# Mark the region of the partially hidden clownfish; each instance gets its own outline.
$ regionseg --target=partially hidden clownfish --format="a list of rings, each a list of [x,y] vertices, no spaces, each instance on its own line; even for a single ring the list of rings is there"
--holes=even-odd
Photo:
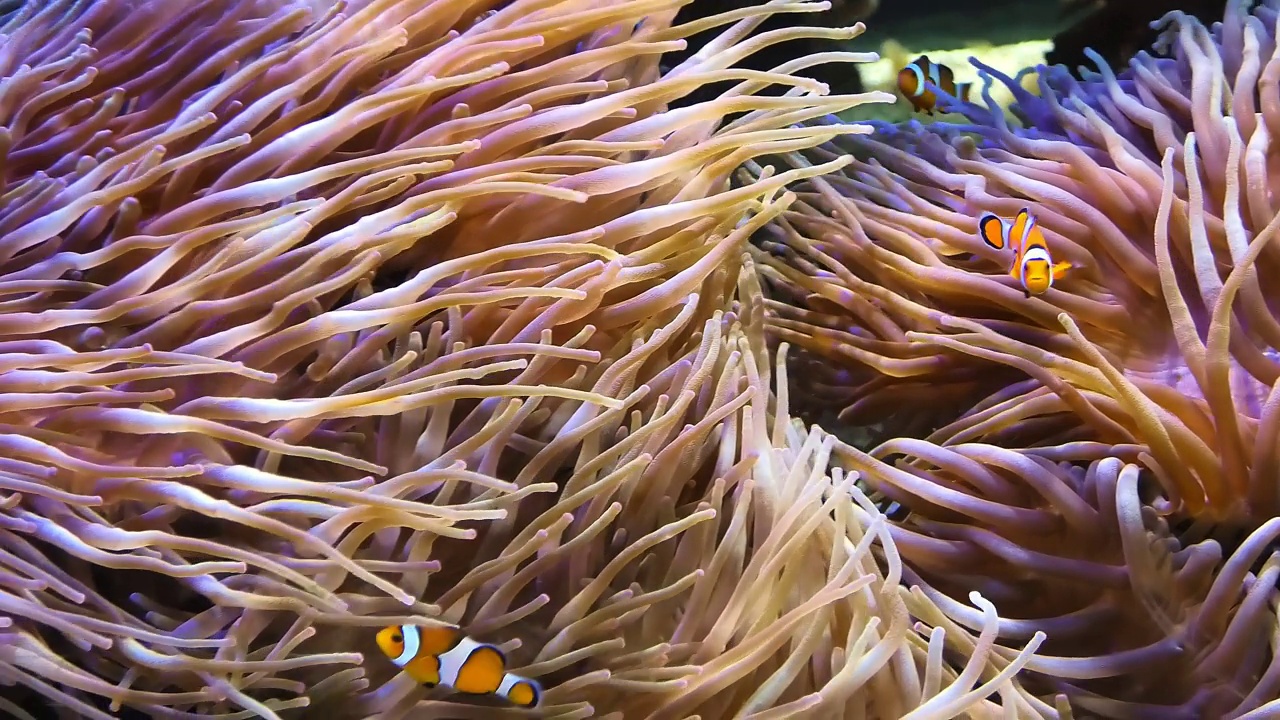
[[[1054,263],[1045,239],[1034,217],[1027,208],[1022,208],[1012,221],[985,211],[978,220],[978,233],[985,243],[998,250],[1013,248],[1014,258],[1009,274],[1020,281],[1028,298],[1033,294],[1042,294],[1050,288],[1055,280],[1060,280],[1072,266],[1068,261]]]
[[[542,695],[541,686],[535,681],[506,671],[507,663],[505,655],[494,645],[477,642],[468,637],[458,627],[444,626],[395,625],[384,628],[377,633],[376,641],[381,651],[416,682],[431,687],[446,686],[460,693],[476,695],[496,695],[519,707],[531,708],[538,705]]]
[[[932,116],[937,100],[937,94],[925,84],[927,82],[964,102],[969,102],[972,82],[956,83],[953,70],[948,66],[931,62],[926,55],[922,55],[898,72],[897,84],[899,89],[917,112],[923,111]]]

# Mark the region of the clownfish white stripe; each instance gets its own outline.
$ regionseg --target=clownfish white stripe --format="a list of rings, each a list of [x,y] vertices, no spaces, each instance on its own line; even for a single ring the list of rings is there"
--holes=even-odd
[[[913,64],[906,66],[914,75],[916,82],[916,86],[912,96],[917,97],[923,94],[925,90],[925,81],[923,73],[918,66]]]
[[[1024,267],[1028,262],[1036,260],[1042,260],[1051,263],[1051,257],[1046,249],[1039,247],[1035,247],[1027,250],[1024,255],[1023,260]]]
[[[403,639],[403,650],[398,657],[392,659],[393,663],[399,667],[403,667],[418,655],[420,647],[420,635],[417,627],[410,625],[400,625],[400,633]]]
[[[481,643],[464,636],[456,646],[439,656],[441,683],[452,687],[457,685],[459,672],[474,650],[481,647]]]
[[[930,63],[929,74],[930,81],[936,86],[941,86],[941,81],[938,66],[937,64]]]

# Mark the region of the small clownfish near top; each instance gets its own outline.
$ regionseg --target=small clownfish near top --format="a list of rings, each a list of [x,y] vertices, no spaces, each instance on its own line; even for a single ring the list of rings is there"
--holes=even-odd
[[[899,89],[917,112],[923,111],[932,116],[938,98],[935,92],[926,86],[926,81],[964,102],[969,102],[972,82],[956,83],[953,70],[948,66],[931,62],[926,55],[922,55],[898,72],[897,84]]]
[[[415,681],[428,687],[444,685],[460,693],[475,695],[497,695],[519,707],[529,708],[537,706],[541,700],[542,688],[536,681],[507,672],[505,655],[495,646],[474,641],[456,627],[443,626],[394,625],[384,628],[377,633],[376,641],[381,651]]]
[[[1065,261],[1054,264],[1045,239],[1034,217],[1027,208],[1022,208],[1012,221],[985,211],[978,220],[978,232],[983,241],[993,248],[999,250],[1010,248],[1014,249],[1014,260],[1009,274],[1020,281],[1028,298],[1033,294],[1042,294],[1050,288],[1055,280],[1060,280],[1073,265]]]

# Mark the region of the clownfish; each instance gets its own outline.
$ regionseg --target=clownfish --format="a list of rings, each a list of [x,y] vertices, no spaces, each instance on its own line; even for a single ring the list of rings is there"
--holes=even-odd
[[[497,695],[519,707],[530,708],[538,705],[542,695],[541,686],[535,681],[506,671],[506,657],[496,646],[477,642],[468,637],[457,627],[437,626],[395,625],[384,628],[377,633],[376,641],[381,651],[416,682],[431,687],[444,685],[460,693],[476,695]]]
[[[916,111],[924,111],[932,116],[937,99],[936,93],[926,86],[926,81],[964,102],[969,102],[972,82],[956,83],[953,70],[945,65],[933,63],[926,55],[922,55],[898,72],[897,84],[899,89]]]
[[[983,241],[994,249],[1003,250],[1008,247],[1014,250],[1014,260],[1009,274],[1020,281],[1028,298],[1033,294],[1041,294],[1050,288],[1055,280],[1060,280],[1072,265],[1065,261],[1054,264],[1045,239],[1034,217],[1027,208],[1022,208],[1012,221],[985,211],[978,220],[978,232]]]

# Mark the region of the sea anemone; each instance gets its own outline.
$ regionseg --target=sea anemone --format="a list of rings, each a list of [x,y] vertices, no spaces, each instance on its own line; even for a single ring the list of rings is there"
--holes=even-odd
[[[1106,717],[1262,717],[1280,688],[1275,587],[1280,563],[1271,543],[1277,538],[1280,326],[1275,299],[1264,290],[1280,281],[1275,190],[1279,185],[1273,140],[1280,132],[1278,3],[1235,3],[1212,29],[1179,12],[1163,19],[1159,56],[1142,53],[1118,74],[1105,65],[1077,80],[1060,67],[1037,67],[1039,94],[974,60],[988,85],[985,106],[949,102],[966,124],[877,126],[877,132],[786,157],[798,169],[850,153],[856,158],[838,174],[806,181],[797,201],[758,241],[752,254],[762,269],[773,337],[798,346],[793,397],[814,398],[798,411],[842,436],[834,452],[885,506],[903,508],[892,531],[908,570],[945,611],[964,616],[951,602],[975,588],[999,607],[1003,642],[1045,632],[1044,656],[1031,660],[1032,685],[1066,692],[1076,706]],[[1037,215],[1054,255],[1075,266],[1045,294],[1025,297],[1005,254],[985,246],[975,231],[982,211],[1010,217],[1024,206]],[[1009,119],[989,98],[990,83],[1001,81],[1018,98]]]
[[[490,717],[513,710],[416,686],[377,653],[373,628],[394,623],[450,622],[505,650],[514,670],[545,683],[545,711],[557,717],[787,716],[1010,714],[1056,715],[1014,679],[1043,637],[1033,633],[1014,655],[996,651],[996,610],[982,595],[966,596],[961,627],[924,594],[899,586],[903,568],[883,516],[832,454],[837,440],[790,417],[785,374],[766,345],[765,309],[748,240],[795,201],[786,186],[845,166],[846,157],[731,184],[734,171],[752,158],[804,151],[866,127],[806,122],[886,95],[828,95],[822,84],[788,74],[820,62],[866,60],[849,52],[799,58],[769,72],[733,69],[748,54],[790,37],[853,38],[862,28],[752,32],[770,13],[823,10],[825,3],[777,2],[671,27],[679,3],[522,0],[505,4],[419,1],[143,3],[28,2],[1,18],[0,399],[0,708],[25,719],[51,704],[62,716],[190,718],[364,717]],[[691,33],[729,26],[688,60],[664,73],[658,60]],[[722,80],[733,85],[712,99],[668,112],[669,103]],[[770,84],[789,88],[781,97],[755,95]]]

